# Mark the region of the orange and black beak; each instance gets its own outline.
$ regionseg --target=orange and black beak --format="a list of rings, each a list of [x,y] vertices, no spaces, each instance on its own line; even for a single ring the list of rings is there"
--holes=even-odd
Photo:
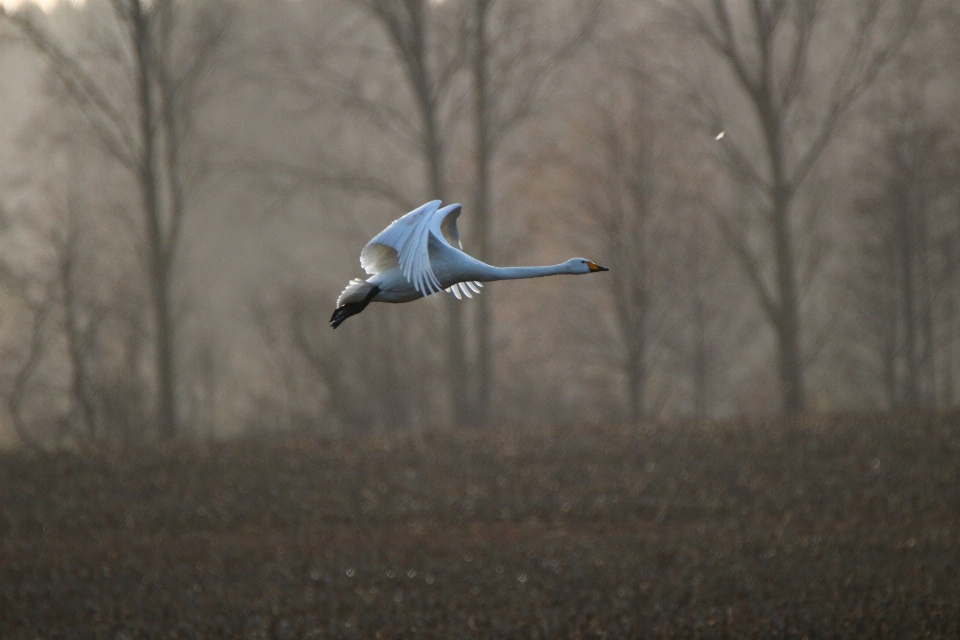
[[[587,264],[591,272],[609,271],[609,269],[605,267],[600,266],[595,263],[591,261]]]

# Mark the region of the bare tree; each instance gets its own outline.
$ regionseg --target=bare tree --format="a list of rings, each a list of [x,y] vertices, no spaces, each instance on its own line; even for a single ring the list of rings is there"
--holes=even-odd
[[[597,107],[593,111],[598,117],[599,125],[594,145],[603,154],[598,168],[585,174],[584,204],[595,223],[611,268],[610,284],[621,344],[621,364],[626,378],[627,418],[633,421],[648,417],[647,394],[649,334],[652,296],[651,262],[655,244],[652,221],[658,204],[655,136],[656,127],[652,104],[644,95],[644,84],[633,79],[627,105],[617,105],[616,114],[609,108]]]
[[[455,43],[464,38],[449,33],[445,39],[453,41],[453,46],[444,47],[442,34],[433,32],[440,21],[430,15],[452,10],[441,5],[436,6],[428,0],[356,0],[384,29],[411,92],[419,121],[415,135],[419,152],[426,171],[426,190],[430,199],[446,199],[445,163],[447,148],[441,104],[463,62],[463,47]],[[446,375],[454,421],[458,424],[466,424],[470,421],[469,372],[465,348],[462,305],[451,298],[446,301],[447,311],[446,345],[447,355]],[[453,15],[455,27],[463,23]],[[374,111],[382,110],[382,106],[375,106]]]
[[[76,123],[70,113],[52,104],[36,113],[22,133],[31,144],[20,156],[32,179],[21,186],[23,191],[5,239],[19,238],[30,248],[11,269],[14,275],[7,290],[19,306],[43,310],[43,329],[27,336],[23,330],[6,336],[35,344],[25,351],[42,354],[25,385],[23,407],[40,398],[46,413],[22,421],[21,426],[34,430],[39,441],[55,445],[49,434],[49,424],[61,425],[59,436],[68,437],[75,446],[115,440],[123,431],[109,405],[116,399],[122,403],[122,412],[141,416],[131,426],[137,433],[123,433],[124,441],[144,430],[147,398],[135,390],[140,386],[144,362],[141,345],[149,342],[149,333],[143,330],[143,309],[147,306],[128,235],[116,232],[129,218],[124,205],[131,195],[116,186],[111,164],[92,153],[89,140],[75,132]],[[121,363],[132,344],[134,357],[129,366]]]
[[[92,441],[97,439],[99,422],[91,386],[88,354],[94,339],[102,308],[92,308],[80,300],[80,278],[78,262],[82,259],[77,214],[74,208],[77,204],[68,196],[66,220],[62,227],[54,231],[53,243],[56,256],[56,281],[59,286],[62,311],[62,331],[65,339],[67,355],[70,366],[70,392],[74,408],[70,411],[77,414],[88,438]]]
[[[288,193],[305,187],[329,194],[334,190],[354,198],[347,206],[356,207],[357,196],[371,196],[408,210],[426,198],[442,197],[471,181],[467,171],[448,179],[449,163],[464,166],[467,154],[450,154],[453,139],[461,142],[469,98],[475,99],[476,202],[466,223],[470,228],[471,250],[483,259],[490,260],[489,245],[492,164],[506,136],[545,105],[545,90],[592,29],[599,2],[586,2],[579,10],[547,12],[564,28],[561,39],[543,26],[544,13],[527,3],[504,0],[476,5],[469,2],[355,2],[371,20],[357,24],[356,17],[339,15],[333,6],[319,7],[328,18],[319,44],[304,45],[300,57],[285,51],[277,55],[271,66],[300,97],[310,121],[322,127],[324,102],[336,102],[338,130],[360,123],[356,136],[375,134],[376,153],[358,152],[354,141],[346,137],[338,150],[325,138],[323,149],[303,165],[288,158],[259,165],[284,184]],[[448,299],[442,345],[447,357],[443,375],[454,422],[465,425],[486,423],[492,385],[489,294],[467,305]],[[476,343],[466,338],[464,328],[472,307],[478,311]],[[356,231],[370,227],[358,215],[345,217],[350,237],[363,238]],[[378,55],[385,42],[392,57],[387,65]],[[479,91],[468,92],[471,74]],[[413,149],[417,163],[403,162]],[[572,26],[562,19],[575,15]],[[479,11],[483,29],[476,28]],[[401,162],[385,162],[384,158],[396,158]]]
[[[934,121],[924,108],[914,83],[910,82],[893,114],[874,113],[878,121],[885,122],[881,139],[870,147],[860,170],[869,189],[856,200],[860,261],[850,284],[857,325],[869,340],[865,352],[871,355],[881,380],[885,405],[895,408],[934,408],[940,397],[948,407],[952,400],[951,380],[955,355],[950,347],[956,331],[954,313],[957,297],[956,252],[960,239],[955,220],[957,170],[960,144],[950,128]]]
[[[4,379],[2,398],[5,411],[20,441],[29,448],[40,449],[45,447],[48,439],[42,434],[35,432],[26,413],[29,406],[33,383],[45,355],[49,348],[49,342],[46,338],[52,299],[43,289],[39,297],[24,295],[20,298],[24,305],[23,314],[28,336],[21,346],[6,347],[0,351],[0,365],[4,374]]]
[[[714,0],[710,2],[657,0],[659,6],[683,32],[696,38],[726,67],[732,93],[722,94],[718,103],[702,92],[692,91],[706,125],[715,133],[730,129],[717,147],[733,178],[758,195],[759,219],[753,221],[744,210],[721,212],[716,221],[754,287],[764,313],[776,332],[783,409],[792,413],[806,408],[803,368],[800,295],[797,271],[796,202],[799,191],[852,108],[900,49],[915,25],[922,0],[864,0],[840,5],[806,0]],[[731,112],[741,103],[750,109],[741,113],[749,129],[741,131]],[[755,245],[751,237],[762,230],[769,236],[761,248]],[[751,135],[759,142],[759,150],[750,148]]]
[[[173,438],[177,432],[177,409],[175,375],[175,325],[172,313],[172,283],[176,254],[186,209],[185,177],[189,169],[184,165],[183,145],[194,132],[190,116],[202,97],[202,84],[228,31],[229,15],[225,10],[200,12],[198,20],[191,20],[187,10],[171,0],[148,2],[141,0],[109,0],[110,11],[117,28],[111,32],[117,41],[100,43],[128,75],[130,93],[118,96],[108,80],[98,76],[98,71],[47,30],[37,16],[25,10],[3,14],[29,44],[49,60],[53,72],[89,122],[104,150],[133,175],[140,194],[145,268],[152,302],[158,421],[161,439]]]
[[[426,336],[409,331],[410,319],[387,314],[379,318],[361,317],[356,319],[358,334],[364,336],[362,341],[350,342],[326,330],[329,295],[318,295],[299,288],[289,290],[271,302],[262,297],[256,301],[254,310],[262,337],[273,359],[271,375],[279,379],[278,394],[271,398],[263,398],[288,426],[333,430],[339,428],[353,432],[430,425],[435,388],[428,373],[433,364],[428,354],[417,353]],[[403,314],[421,315],[424,310],[404,309]]]
[[[487,262],[492,261],[491,242],[493,220],[494,162],[503,141],[510,133],[544,106],[544,90],[562,67],[589,38],[595,28],[599,14],[600,2],[590,1],[575,14],[569,33],[543,38],[543,15],[548,9],[520,0],[472,0],[470,67],[473,84],[474,118],[473,122],[475,177],[471,228],[478,259]],[[494,383],[491,295],[483,295],[476,302],[476,336],[475,393],[470,414],[473,424],[484,425],[489,421],[491,396]]]
[[[462,66],[462,49],[457,8],[424,1],[393,1],[355,0],[351,3],[316,3],[310,7],[318,32],[301,39],[284,34],[283,43],[268,46],[262,78],[290,96],[287,107],[299,124],[309,122],[311,129],[330,131],[301,158],[283,148],[276,158],[243,162],[244,168],[266,184],[264,190],[278,195],[274,209],[284,208],[307,189],[336,204],[337,216],[323,216],[330,233],[354,243],[366,241],[373,232],[362,212],[385,201],[396,212],[410,210],[427,199],[445,198],[448,190],[445,174],[446,149],[458,109],[452,96],[454,78]],[[447,355],[445,369],[459,371],[459,375],[441,375],[447,381],[444,396],[461,418],[466,412],[462,310],[452,299],[447,304],[446,332],[441,344]],[[282,319],[286,331],[293,326],[289,321],[290,309],[263,316]],[[388,389],[375,388],[375,376],[369,377],[369,394],[389,393]],[[291,297],[307,306],[307,286]],[[286,349],[292,345],[271,338],[272,348]],[[344,367],[351,366],[346,350],[340,352]],[[337,357],[336,350],[323,354],[328,360]],[[370,136],[373,145],[362,142]]]
[[[615,40],[605,49],[603,83],[590,91],[589,116],[569,127],[580,132],[567,152],[577,178],[575,210],[589,214],[588,233],[595,237],[612,270],[607,280],[615,330],[614,347],[603,350],[622,374],[625,388],[625,417],[638,421],[668,412],[707,416],[711,409],[713,371],[722,363],[718,355],[722,347],[740,340],[734,325],[734,299],[720,281],[730,282],[729,269],[707,227],[703,203],[709,199],[708,166],[697,166],[697,143],[686,134],[686,119],[672,108],[675,90],[653,64],[649,39],[632,35],[630,41]]]
[[[191,357],[185,364],[186,372],[179,377],[187,381],[186,402],[189,406],[188,415],[192,416],[193,429],[196,436],[206,440],[214,440],[217,435],[217,429],[222,417],[223,401],[226,389],[225,380],[229,367],[229,362],[222,344],[210,336],[198,340]]]

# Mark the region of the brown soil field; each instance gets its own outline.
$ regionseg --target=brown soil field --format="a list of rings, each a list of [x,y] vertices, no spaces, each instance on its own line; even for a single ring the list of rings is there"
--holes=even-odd
[[[378,434],[344,438],[288,436],[110,452],[43,454],[10,451],[0,455],[0,638],[608,638],[960,638],[960,415],[861,415],[636,426]]]

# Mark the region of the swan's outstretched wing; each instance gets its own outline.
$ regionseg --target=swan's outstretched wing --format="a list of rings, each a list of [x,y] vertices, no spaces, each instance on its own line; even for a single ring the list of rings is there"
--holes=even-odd
[[[463,250],[459,237],[457,226],[457,220],[462,210],[461,204],[452,204],[438,210],[433,214],[431,222],[431,230],[438,239],[444,241],[452,247]]]
[[[458,203],[439,209],[440,201],[432,201],[410,212],[392,223],[365,246],[360,255],[361,266],[371,275],[383,272],[399,266],[405,278],[425,297],[443,289],[432,268],[429,255],[429,243],[431,234],[438,241],[459,250],[461,246],[456,221],[462,209]],[[472,297],[471,292],[479,294],[480,282],[462,282],[445,289],[461,300],[461,294]]]
[[[360,256],[361,266],[370,274],[380,273],[399,265],[405,278],[424,296],[439,292],[442,288],[431,267],[428,250],[428,243],[432,219],[441,202],[437,200],[428,203],[410,212],[396,220],[371,240],[363,249]]]
[[[434,212],[431,229],[435,237],[457,249],[462,250],[462,245],[460,241],[457,225],[457,220],[462,210],[461,204],[453,204]],[[471,281],[457,283],[446,289],[446,291],[453,294],[458,300],[464,295],[469,298],[473,298],[473,293],[479,294],[483,283]]]

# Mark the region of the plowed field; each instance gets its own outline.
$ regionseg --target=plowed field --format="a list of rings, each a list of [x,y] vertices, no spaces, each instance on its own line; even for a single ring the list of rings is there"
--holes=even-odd
[[[37,454],[11,451],[0,455],[0,638],[807,638],[925,637],[960,638],[960,416],[873,415],[723,423],[387,434],[332,439],[306,436],[236,440],[212,445],[182,444],[123,452]]]

